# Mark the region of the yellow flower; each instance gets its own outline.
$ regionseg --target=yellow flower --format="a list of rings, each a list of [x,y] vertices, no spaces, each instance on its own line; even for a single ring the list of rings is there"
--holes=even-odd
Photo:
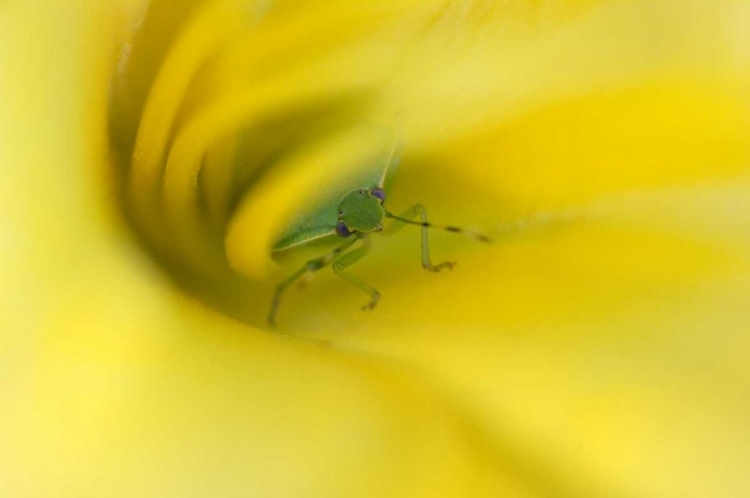
[[[0,3],[0,159],[4,172],[0,187],[0,404],[0,488],[3,496],[738,496],[747,487],[748,431],[750,240],[749,170],[750,9],[741,2],[456,1],[300,2],[233,0],[152,1],[50,0]],[[496,240],[490,246],[440,232],[431,233],[433,259],[459,261],[454,271],[431,275],[419,268],[419,234],[407,231],[375,241],[373,252],[352,270],[383,293],[379,308],[365,315],[357,309],[365,297],[325,270],[301,293],[289,292],[280,311],[281,330],[269,330],[264,321],[274,286],[295,267],[272,260],[271,247],[282,228],[346,174],[382,157],[395,133],[402,147],[401,161],[388,200],[394,211],[422,201],[434,221],[480,227]]]

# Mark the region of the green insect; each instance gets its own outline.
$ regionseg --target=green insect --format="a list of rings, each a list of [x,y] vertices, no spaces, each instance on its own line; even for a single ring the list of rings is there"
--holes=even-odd
[[[343,197],[333,196],[319,205],[311,212],[299,216],[280,237],[273,250],[277,253],[327,238],[344,240],[323,256],[309,260],[305,265],[277,286],[268,317],[269,325],[275,326],[277,311],[284,292],[297,281],[330,265],[335,273],[368,295],[370,299],[361,309],[372,310],[377,306],[381,294],[373,287],[347,272],[347,268],[363,258],[370,250],[370,233],[392,234],[409,224],[421,227],[421,262],[425,270],[435,272],[455,266],[455,262],[432,263],[429,252],[428,228],[436,228],[456,233],[465,233],[464,229],[452,226],[439,226],[428,222],[426,209],[420,204],[416,204],[398,215],[393,214],[385,208],[386,194],[384,186],[396,149],[395,143],[384,165],[366,171],[363,178],[356,179],[358,187],[345,189]],[[482,242],[490,242],[489,238],[481,234],[470,234]],[[384,230],[385,219],[393,220]]]

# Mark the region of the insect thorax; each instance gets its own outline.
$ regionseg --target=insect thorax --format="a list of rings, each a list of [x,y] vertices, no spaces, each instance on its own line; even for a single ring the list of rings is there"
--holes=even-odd
[[[385,212],[379,199],[373,196],[366,190],[361,189],[350,192],[340,203],[338,209],[338,216],[339,220],[344,222],[351,231],[370,232],[381,230]]]

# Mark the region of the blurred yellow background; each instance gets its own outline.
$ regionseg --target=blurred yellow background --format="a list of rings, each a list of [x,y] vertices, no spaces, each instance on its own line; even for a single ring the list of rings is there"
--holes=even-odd
[[[749,489],[744,463],[750,459],[749,411],[750,182],[749,175],[750,7],[743,2],[453,1],[306,2],[233,0],[135,1],[56,0],[0,3],[0,384],[0,497],[51,496],[742,496]],[[291,269],[275,264],[269,251],[283,223],[341,171],[373,152],[354,128],[385,123],[399,134],[404,151],[388,201],[395,212],[421,201],[436,222],[481,228],[495,240],[490,246],[440,232],[431,233],[433,259],[459,261],[455,270],[434,275],[421,270],[416,230],[375,241],[373,253],[350,271],[378,288],[384,298],[371,314],[358,311],[365,297],[325,270],[302,293],[290,292],[279,311],[280,331],[264,325],[273,288]]]

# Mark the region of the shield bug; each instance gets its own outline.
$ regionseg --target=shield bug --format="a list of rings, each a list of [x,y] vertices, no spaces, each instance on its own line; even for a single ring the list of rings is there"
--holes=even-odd
[[[429,254],[428,229],[434,228],[456,233],[466,233],[483,242],[491,242],[487,236],[475,233],[469,233],[460,227],[436,225],[428,221],[426,208],[418,203],[397,215],[387,210],[385,182],[393,162],[397,144],[394,142],[386,162],[365,171],[365,177],[357,180],[358,186],[352,189],[348,189],[317,207],[313,212],[300,215],[279,238],[273,248],[274,254],[325,239],[338,240],[333,249],[319,257],[309,260],[298,270],[278,285],[274,294],[268,318],[269,325],[275,326],[277,311],[284,292],[297,282],[330,265],[335,273],[368,295],[370,299],[361,309],[368,310],[374,309],[379,302],[380,294],[375,288],[347,272],[347,268],[363,258],[370,250],[370,234],[377,233],[389,235],[408,225],[421,226],[421,262],[424,269],[431,272],[437,272],[445,268],[451,269],[456,262],[444,262],[433,264]]]

